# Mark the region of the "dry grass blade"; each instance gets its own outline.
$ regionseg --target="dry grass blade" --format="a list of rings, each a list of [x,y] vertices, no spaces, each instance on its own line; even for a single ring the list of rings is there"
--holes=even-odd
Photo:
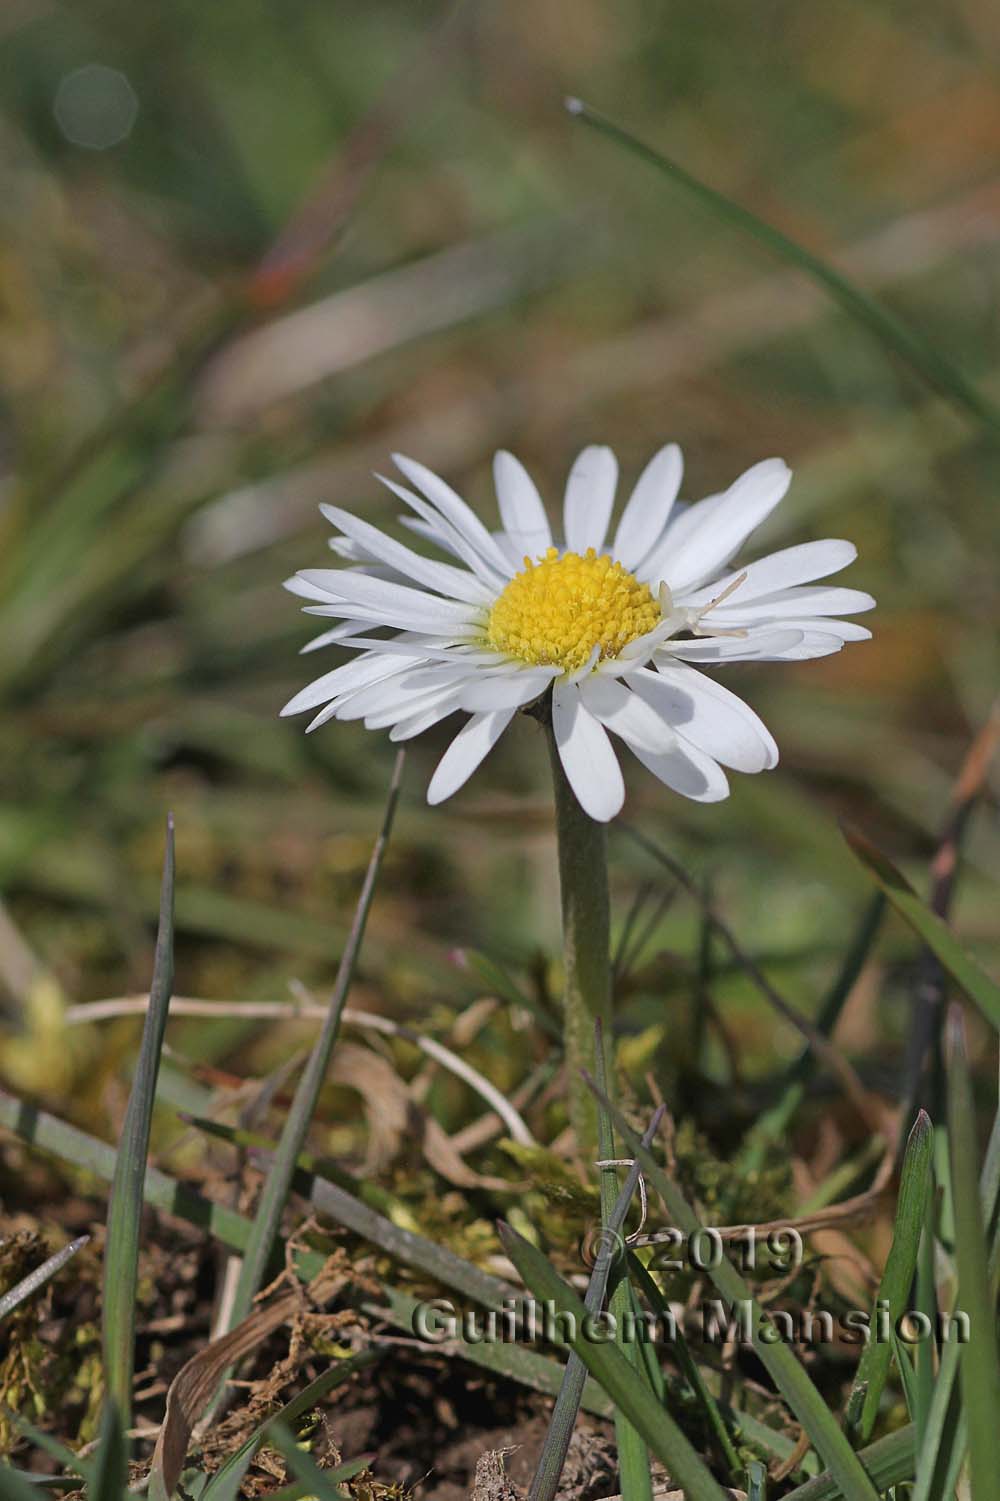
[[[38,1290],[68,1263],[72,1258],[91,1239],[88,1234],[79,1237],[48,1259],[0,1297],[0,1319],[6,1316]]]
[[[0,1125],[39,1149],[110,1180],[114,1173],[115,1153],[109,1145],[0,1089]],[[159,1170],[150,1167],[143,1185],[147,1202],[206,1231],[228,1249],[242,1253],[249,1241],[251,1222],[236,1211],[215,1202]],[[562,1368],[553,1360],[521,1346],[453,1341],[434,1347],[443,1356],[455,1356],[526,1387],[555,1397],[561,1384]],[[416,1252],[434,1253],[444,1274],[439,1279],[461,1291],[468,1281],[471,1297],[491,1307],[493,1294],[488,1298],[470,1290],[474,1281],[480,1287],[480,1278],[502,1291],[500,1301],[516,1292],[513,1288],[455,1256],[447,1250],[384,1221],[398,1238],[396,1254],[404,1261],[406,1247],[410,1247],[414,1265],[420,1265]],[[365,1312],[412,1336],[420,1304],[406,1292],[383,1284],[378,1301],[370,1300],[361,1305]],[[612,1416],[609,1401],[593,1382],[588,1382],[581,1405],[588,1411],[604,1417]],[[300,1277],[316,1276],[324,1264],[319,1253],[301,1252],[294,1266]]]
[[[131,1427],[135,1316],[140,1227],[153,1106],[173,977],[174,837],[172,817],[167,823],[166,846],[161,892],[159,925],[149,1008],[117,1156],[109,1206],[105,1258],[103,1317],[103,1339],[105,1374],[109,1397],[116,1403],[123,1431]]]
[[[514,1140],[528,1146],[536,1145],[535,1139],[516,1108],[493,1084],[451,1049],[437,1040],[383,1015],[345,1006],[341,1018],[343,1024],[398,1037],[410,1042],[448,1071],[464,1081],[490,1105]],[[190,997],[173,997],[170,1013],[175,1016],[272,1020],[324,1020],[328,1008],[312,1002],[254,1001],[229,1003]],[[80,1025],[124,1016],[145,1014],[149,997],[142,995],[128,995],[75,1004],[66,1009],[66,1025]]]
[[[237,1360],[257,1347],[265,1337],[295,1315],[302,1307],[302,1294],[294,1288],[266,1306],[256,1309],[236,1327],[203,1348],[184,1365],[172,1382],[168,1393],[164,1420],[155,1446],[150,1477],[150,1494],[154,1501],[168,1501],[180,1478],[194,1426],[218,1387],[226,1372]],[[309,1295],[317,1304],[327,1301],[344,1287],[345,1274],[323,1271],[309,1286]]]
[[[244,1318],[261,1283],[278,1233],[278,1228],[295,1169],[296,1159],[301,1152],[336,1039],[364,934],[367,919],[398,802],[405,752],[400,750],[396,758],[381,829],[372,852],[348,940],[343,953],[325,1021],[302,1076],[269,1173],[263,1189],[245,1255],[231,1313],[231,1324]]]

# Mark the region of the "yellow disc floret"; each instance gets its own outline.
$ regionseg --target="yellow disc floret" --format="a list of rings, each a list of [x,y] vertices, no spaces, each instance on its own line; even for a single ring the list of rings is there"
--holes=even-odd
[[[625,645],[653,629],[662,620],[662,612],[649,588],[608,555],[599,556],[592,547],[582,556],[571,551],[561,556],[553,547],[537,562],[525,557],[525,568],[510,581],[493,606],[488,623],[488,638],[492,648],[533,664],[558,666],[570,672],[584,665],[599,647],[599,658],[615,658]]]

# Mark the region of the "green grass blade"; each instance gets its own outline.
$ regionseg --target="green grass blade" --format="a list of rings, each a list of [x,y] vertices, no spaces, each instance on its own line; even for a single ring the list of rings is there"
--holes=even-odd
[[[504,967],[484,953],[473,949],[461,949],[459,953],[459,960],[464,967],[474,973],[499,997],[513,1006],[530,1013],[547,1034],[561,1047],[562,1039],[562,1028],[559,1019],[546,1010],[531,994],[522,989]]]
[[[724,1493],[683,1433],[641,1377],[635,1371],[616,1346],[586,1337],[588,1315],[584,1304],[550,1264],[544,1255],[502,1221],[499,1227],[503,1246],[531,1291],[542,1300],[550,1300],[556,1311],[568,1317],[569,1343],[617,1407],[623,1411],[690,1501],[724,1501]]]
[[[131,1426],[135,1314],[140,1226],[153,1105],[173,978],[174,834],[172,816],[167,823],[165,856],[161,890],[159,924],[150,994],[139,1054],[118,1151],[109,1204],[104,1274],[103,1317],[104,1364],[108,1395],[117,1406],[123,1431]]]
[[[690,1350],[682,1329],[678,1323],[676,1337],[670,1346],[681,1370],[702,1410],[708,1428],[722,1463],[731,1474],[735,1475],[740,1469],[739,1457],[719,1406],[705,1382]],[[633,1252],[629,1252],[629,1266],[635,1284],[642,1292],[652,1311],[666,1318],[670,1308],[660,1288],[647,1268]]]
[[[32,1272],[7,1291],[0,1299],[0,1319],[5,1317],[37,1291],[69,1262],[72,1258],[90,1239],[90,1235],[82,1235],[50,1257]]]
[[[555,1404],[529,1492],[528,1501],[551,1501],[557,1491],[585,1386],[586,1366],[574,1351],[567,1362],[559,1395]],[[602,1233],[584,1301],[585,1308],[592,1314],[598,1313],[603,1306],[606,1291],[615,1258],[621,1254],[620,1234],[639,1178],[639,1168],[631,1170],[621,1191],[602,1225]],[[651,1144],[664,1112],[661,1107],[656,1112],[642,1139]],[[626,1494],[627,1488],[623,1477],[622,1490]]]
[[[921,1110],[910,1132],[901,1169],[900,1186],[892,1242],[876,1296],[876,1307],[887,1301],[889,1321],[893,1327],[905,1311],[916,1268],[920,1240],[925,1220],[931,1182],[932,1127],[927,1113]],[[890,1366],[893,1350],[892,1344],[872,1338],[863,1348],[847,1409],[858,1416],[849,1426],[854,1441],[864,1444],[870,1439]]]
[[[600,1170],[602,1234],[613,1236],[608,1283],[608,1310],[614,1322],[618,1347],[639,1378],[648,1382],[639,1341],[624,1341],[621,1332],[632,1305],[627,1259],[621,1235],[627,1210],[639,1178],[639,1165],[633,1163],[624,1186],[629,1195],[619,1194],[615,1168],[607,1167]],[[648,1452],[642,1439],[625,1414],[616,1412],[615,1425],[621,1492],[633,1501],[652,1501],[652,1482]],[[599,1160],[606,1161],[616,1156],[613,1124],[607,1111],[599,1105],[597,1113],[598,1148]],[[609,1094],[603,1033],[599,1018],[595,1025],[595,1055],[597,1080],[603,1094]],[[642,1139],[645,1147],[650,1147],[665,1110],[661,1106]]]
[[[968,1427],[971,1491],[972,1501],[989,1501],[995,1494],[997,1420],[1000,1413],[1000,1360],[997,1348],[995,1302],[991,1294],[987,1248],[976,1167],[977,1147],[974,1104],[965,1050],[964,1027],[960,1011],[954,1006],[949,1013],[947,1076],[949,1143],[956,1223],[956,1257],[961,1301],[970,1323],[970,1337],[961,1362],[962,1403]]]
[[[126,1441],[117,1405],[111,1398],[104,1404],[98,1448],[95,1460],[94,1477],[87,1489],[88,1501],[121,1501],[127,1493],[127,1450]]]
[[[265,1181],[243,1262],[228,1325],[233,1328],[245,1318],[262,1283],[274,1246],[298,1156],[303,1147],[338,1034],[341,1015],[353,977],[374,892],[398,802],[405,750],[397,753],[382,825],[371,856],[348,939],[343,952],[327,1014],[300,1080],[271,1168]]]
[[[577,99],[567,100],[569,112],[650,165],[730,225],[746,233],[771,252],[804,273],[827,292],[840,307],[922,377],[930,385],[994,431],[1000,431],[1000,412],[968,377],[919,332],[816,255],[728,197],[705,184],[676,163]]]
[[[880,1494],[893,1485],[911,1480],[915,1472],[914,1432],[911,1424],[885,1436],[858,1452],[858,1457]],[[822,1474],[805,1482],[786,1494],[782,1501],[842,1501],[843,1491],[831,1472],[827,1470]]]
[[[37,1501],[42,1488],[24,1478],[21,1473],[4,1461],[0,1461],[0,1496],[5,1501]]]
[[[806,1046],[788,1072],[785,1084],[776,1103],[761,1114],[747,1135],[737,1159],[737,1170],[744,1175],[762,1170],[769,1148],[785,1141],[790,1123],[806,1094],[807,1083],[817,1069],[817,1057],[811,1046]],[[884,895],[879,891],[866,909],[846,953],[842,964],[819,1009],[815,1023],[817,1030],[828,1037],[832,1034],[845,1004],[867,960],[881,926],[886,904]]]
[[[876,1491],[826,1403],[791,1349],[760,1334],[772,1326],[741,1275],[725,1256],[718,1264],[705,1270],[729,1305],[740,1305],[749,1315],[755,1351],[799,1420],[822,1459],[834,1475],[846,1501],[876,1501]],[[689,1237],[703,1228],[681,1191],[669,1178],[618,1110],[603,1100],[630,1152],[637,1156],[645,1174],[665,1202],[672,1223]],[[601,1096],[592,1082],[595,1095]]]
[[[331,1390],[359,1371],[378,1363],[384,1353],[376,1350],[365,1350],[332,1365],[262,1425],[231,1455],[211,1478],[201,1495],[200,1501],[238,1501],[243,1477],[261,1443],[266,1440],[275,1425],[280,1424],[290,1431],[296,1421]]]
[[[916,1283],[916,1310],[928,1320],[932,1328],[936,1328],[938,1309],[935,1270],[934,1204],[932,1192],[928,1201],[918,1257]],[[922,1445],[930,1413],[936,1377],[936,1341],[923,1339],[916,1347],[914,1353],[914,1371],[915,1381],[912,1416],[917,1437],[918,1447]]]
[[[855,831],[848,831],[845,836],[853,852],[885,893],[893,907],[917,933],[951,977],[979,1009],[995,1029],[1000,1030],[1000,987],[962,947],[946,924],[932,911],[888,858],[863,836]]]
[[[0,1125],[34,1146],[110,1181],[115,1169],[116,1152],[109,1145],[0,1089]],[[250,1238],[251,1221],[236,1211],[215,1202],[159,1170],[150,1167],[144,1185],[146,1202],[207,1232],[228,1249],[243,1254]],[[555,1398],[563,1379],[563,1367],[550,1358],[518,1345],[465,1342],[449,1352],[492,1373]],[[363,1302],[362,1309],[412,1337],[421,1303],[407,1293],[384,1284],[377,1297]],[[581,1405],[587,1411],[606,1418],[612,1417],[611,1403],[596,1384],[588,1380]],[[322,1254],[299,1252],[294,1265],[303,1280],[315,1276],[325,1264]],[[284,1242],[276,1245],[276,1269],[281,1268]],[[474,1267],[455,1256],[456,1272]],[[445,1256],[451,1254],[424,1241]]]
[[[369,1456],[362,1456],[345,1462],[328,1470],[321,1469],[315,1462],[298,1444],[289,1429],[279,1422],[275,1422],[270,1430],[269,1441],[284,1455],[289,1467],[298,1479],[308,1483],[311,1491],[320,1501],[343,1501],[347,1494],[337,1482],[351,1478],[365,1468],[369,1461]]]
[[[20,1414],[4,1408],[6,1415],[22,1435],[27,1438],[37,1447],[41,1449],[66,1470],[81,1476],[88,1485],[93,1485],[95,1474],[95,1465],[92,1459],[81,1459],[65,1445],[50,1434],[38,1428],[27,1419]]]

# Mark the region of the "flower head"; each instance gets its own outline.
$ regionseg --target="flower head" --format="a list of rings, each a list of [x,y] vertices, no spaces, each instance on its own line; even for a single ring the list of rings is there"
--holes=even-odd
[[[702,669],[751,660],[798,660],[826,655],[871,633],[841,618],[874,606],[865,592],[815,583],[847,566],[857,554],[849,541],[825,540],[789,547],[741,567],[730,566],[750,535],[787,493],[791,471],[777,458],[756,464],[723,493],[685,507],[675,506],[682,473],[680,450],[668,444],[646,465],[608,542],[618,471],[611,449],[592,445],[579,454],[566,484],[562,545],[554,539],[540,495],[523,466],[508,452],[498,453],[493,467],[503,528],[491,533],[446,482],[415,461],[395,455],[395,464],[414,489],[383,480],[411,511],[403,523],[446,557],[426,557],[337,506],[320,507],[339,532],[329,545],[350,566],[299,572],[285,587],[308,600],[307,612],[339,620],[306,649],[335,643],[358,654],[308,685],[283,708],[284,715],[318,709],[310,730],[332,718],[358,719],[402,742],[457,712],[468,716],[432,775],[427,798],[437,804],[465,783],[519,709],[550,693],[553,730],[564,770],[583,808],[596,820],[610,820],[623,806],[624,784],[609,730],[664,784],[695,801],[718,801],[730,790],[722,767],[756,773],[777,764],[776,742],[753,710]]]

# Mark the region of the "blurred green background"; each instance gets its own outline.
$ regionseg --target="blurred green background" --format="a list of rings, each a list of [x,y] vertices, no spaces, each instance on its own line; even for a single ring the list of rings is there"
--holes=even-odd
[[[61,1003],[117,995],[147,984],[165,810],[178,821],[178,993],[230,1000],[284,996],[290,975],[320,986],[332,975],[389,778],[391,746],[353,723],[306,735],[276,712],[317,667],[295,654],[313,632],[280,580],[327,557],[323,499],[393,528],[397,506],[370,476],[398,448],[440,471],[489,519],[491,454],[508,445],[526,461],[555,508],[573,454],[588,441],[612,444],[628,485],[652,450],[672,438],[685,448],[689,499],[723,486],[757,458],[783,454],[797,479],[759,546],[846,535],[861,549],[849,582],[878,596],[874,641],[824,662],[737,668],[724,678],[763,714],[780,743],[783,765],[768,777],[734,777],[731,800],[705,808],[674,798],[635,767],[625,814],[712,884],[735,926],[809,1011],[869,894],[836,826],[846,816],[898,856],[921,884],[964,747],[987,715],[998,677],[997,441],[922,385],[813,287],[563,110],[564,95],[579,95],[836,265],[919,327],[984,390],[996,389],[1000,290],[1000,16],[989,0],[803,4],[570,0],[467,4],[456,14],[422,0],[147,5],[10,0],[0,16],[3,192],[0,202],[0,890],[0,988],[13,1026],[51,1041],[32,1053],[35,1088],[56,1091],[115,1037],[134,1045],[134,1021],[87,1038],[54,1030]],[[524,720],[459,797],[432,812],[422,792],[451,724],[413,747],[396,835],[362,963],[369,1004],[412,1019],[473,998],[477,984],[448,960],[454,945],[480,946],[517,969],[557,943],[557,902],[546,755],[536,725]],[[854,1049],[894,1045],[906,1027],[912,941],[895,927],[841,1032]],[[958,920],[987,963],[996,963],[995,892],[1000,844],[993,801],[972,830]],[[681,901],[661,920],[643,1022],[689,991],[701,934],[693,908]],[[797,1050],[736,976],[718,980],[752,1064]],[[616,913],[654,869],[620,833],[611,835]],[[233,1057],[241,1029],[203,1022],[174,1033],[203,1058]],[[38,1000],[40,972],[55,977],[63,997]],[[282,280],[304,245],[308,275]],[[11,1046],[9,1070],[32,1072]]]

